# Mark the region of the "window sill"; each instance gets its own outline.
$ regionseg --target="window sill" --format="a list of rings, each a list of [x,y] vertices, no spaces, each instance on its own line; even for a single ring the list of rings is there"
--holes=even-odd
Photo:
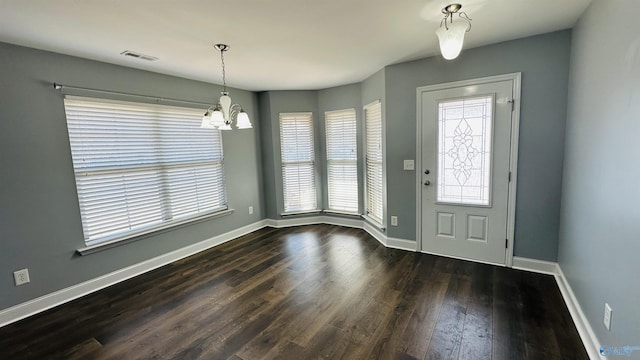
[[[318,210],[299,211],[293,212],[289,212],[281,213],[281,216],[284,217],[301,215],[318,214],[322,212],[322,210]]]
[[[328,215],[346,216],[359,218],[362,215],[357,212],[338,211],[336,210],[323,210],[323,214],[324,213]]]
[[[146,238],[153,235],[172,230],[199,222],[209,220],[220,217],[227,216],[233,213],[235,209],[228,209],[212,213],[186,219],[161,225],[161,226],[151,228],[132,233],[119,237],[77,249],[76,252],[83,256],[91,254],[119,246]]]
[[[373,226],[382,231],[386,231],[386,227],[373,218],[368,216],[369,215],[362,215],[361,217],[368,223]]]

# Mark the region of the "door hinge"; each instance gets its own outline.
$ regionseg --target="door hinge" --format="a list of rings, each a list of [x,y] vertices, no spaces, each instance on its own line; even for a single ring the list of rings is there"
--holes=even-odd
[[[512,174],[510,171],[508,174],[508,182],[511,182]]]
[[[505,239],[505,248],[508,248],[508,239]]]
[[[509,99],[508,101],[511,105],[511,110],[513,113],[514,109],[515,99]]]

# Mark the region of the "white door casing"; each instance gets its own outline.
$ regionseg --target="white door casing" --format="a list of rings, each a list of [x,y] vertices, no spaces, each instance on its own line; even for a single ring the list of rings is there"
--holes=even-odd
[[[417,245],[419,251],[482,262],[511,266],[513,254],[513,242],[519,117],[520,73],[456,82],[417,88],[417,128],[416,181]]]

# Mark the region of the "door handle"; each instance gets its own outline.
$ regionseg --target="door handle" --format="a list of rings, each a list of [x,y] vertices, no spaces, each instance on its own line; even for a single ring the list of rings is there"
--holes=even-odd
[[[429,180],[425,180],[424,185],[426,186],[430,185],[430,181]]]

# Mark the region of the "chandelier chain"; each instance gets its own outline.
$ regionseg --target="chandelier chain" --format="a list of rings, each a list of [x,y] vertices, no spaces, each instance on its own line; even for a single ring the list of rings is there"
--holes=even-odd
[[[222,70],[223,84],[223,91],[226,92],[227,92],[226,81],[226,75],[224,57],[224,50],[222,50],[220,51],[221,57]]]

